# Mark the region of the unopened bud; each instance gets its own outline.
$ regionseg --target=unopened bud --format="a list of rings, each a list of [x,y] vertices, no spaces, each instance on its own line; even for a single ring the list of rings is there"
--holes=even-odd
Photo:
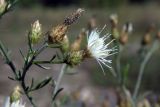
[[[55,43],[61,43],[62,42],[65,35],[68,29],[68,26],[67,26],[63,24],[61,25],[59,25],[53,28],[48,34],[48,42],[52,44]]]
[[[119,36],[119,32],[117,28],[113,28],[111,29],[112,35],[112,36],[114,39],[118,39],[120,35]]]
[[[35,44],[39,42],[41,38],[42,34],[42,30],[41,25],[38,20],[36,21],[31,25],[31,29],[30,33],[31,43]]]
[[[0,14],[1,14],[5,11],[7,4],[8,3],[4,0],[0,0]]]
[[[80,50],[82,39],[83,41],[83,38],[86,34],[85,29],[82,29],[82,30],[76,39],[71,46],[71,51],[76,51]]]
[[[68,65],[73,66],[77,65],[81,63],[83,58],[83,51],[73,51],[69,52],[66,58],[66,61]]]
[[[110,15],[110,19],[112,26],[112,27],[116,27],[118,23],[118,15],[116,14],[112,14]]]
[[[60,44],[61,47],[60,47],[63,52],[67,52],[69,49],[69,41],[67,35],[65,35],[61,43]]]
[[[142,45],[147,45],[151,43],[151,35],[147,33],[147,34],[144,35],[142,41]]]
[[[18,86],[16,86],[10,96],[10,102],[13,103],[11,102],[15,102],[19,100],[20,100],[21,94],[21,88]]]
[[[76,22],[80,17],[84,11],[85,10],[80,8],[78,9],[70,15],[67,17],[65,19],[63,23],[68,26],[69,25],[70,25]]]
[[[125,33],[122,37],[121,35],[119,40],[122,45],[125,45],[128,41],[128,35],[126,34]]]

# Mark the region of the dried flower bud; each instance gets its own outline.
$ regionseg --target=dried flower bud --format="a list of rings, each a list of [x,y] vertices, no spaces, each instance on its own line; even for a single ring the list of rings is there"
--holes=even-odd
[[[76,39],[71,46],[71,51],[76,51],[80,50],[82,39],[83,41],[83,38],[86,34],[85,29],[82,29],[82,30]]]
[[[95,16],[92,16],[89,21],[88,23],[88,27],[89,31],[90,31],[96,28],[97,26],[97,21]]]
[[[119,37],[119,32],[117,27],[118,23],[118,15],[116,14],[112,14],[111,16],[110,14],[111,27],[112,25],[111,30],[112,36],[114,39],[118,39]]]
[[[0,14],[1,14],[5,11],[7,4],[8,3],[4,0],[0,0]]]
[[[118,15],[116,14],[112,14],[110,15],[110,19],[112,26],[112,27],[116,27],[118,23]]]
[[[85,10],[80,8],[78,9],[70,15],[69,16],[65,18],[64,23],[63,21],[64,25],[66,25],[67,26],[72,24],[78,20],[84,11]]]
[[[119,40],[122,45],[125,45],[128,41],[128,35],[126,34],[125,33],[122,37],[121,35]]]
[[[142,45],[147,45],[151,43],[151,35],[148,33],[144,35],[142,41]]]
[[[41,25],[38,20],[36,21],[31,25],[31,29],[30,33],[31,43],[35,44],[39,42],[41,38],[42,34],[42,30]]]
[[[10,102],[13,103],[11,102],[15,102],[19,100],[20,100],[21,94],[21,88],[18,86],[16,86],[10,96]]]
[[[59,25],[53,28],[48,34],[48,42],[51,43],[61,43],[62,42],[65,35],[68,29],[68,26],[67,26],[63,24],[61,25]]]
[[[83,51],[72,51],[68,53],[66,58],[66,62],[68,65],[73,66],[77,65],[81,63],[83,59]]]
[[[159,30],[156,36],[159,40],[160,38],[160,32]]]

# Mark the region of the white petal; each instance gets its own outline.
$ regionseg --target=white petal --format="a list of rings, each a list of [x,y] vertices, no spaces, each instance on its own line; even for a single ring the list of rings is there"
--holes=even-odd
[[[93,58],[95,58],[99,64],[103,72],[104,72],[104,70],[102,66],[102,64],[108,67],[109,68],[110,68],[112,67],[107,64],[108,63],[112,63],[112,60],[107,60],[108,57],[117,53],[116,51],[118,50],[117,47],[118,46],[115,46],[111,48],[107,47],[116,39],[114,39],[107,43],[105,43],[105,39],[106,41],[109,37],[109,34],[103,35],[105,36],[100,37],[100,33],[104,30],[105,26],[99,33],[97,30],[90,31],[92,32],[88,35],[87,36],[88,40],[86,41],[88,41],[88,45],[87,47]]]

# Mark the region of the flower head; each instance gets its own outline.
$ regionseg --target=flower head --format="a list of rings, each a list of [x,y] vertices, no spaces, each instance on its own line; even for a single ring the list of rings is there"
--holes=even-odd
[[[7,97],[7,98],[4,105],[2,106],[5,107],[25,107],[25,103],[24,105],[21,100],[18,100],[14,102],[10,102],[10,97]]]
[[[72,51],[67,54],[66,63],[71,66],[72,66],[72,67],[81,63],[83,59],[83,51]]]
[[[110,20],[112,24],[112,26],[116,26],[118,23],[118,15],[116,14],[111,14],[110,16]]]
[[[35,21],[31,26],[31,33],[30,31],[31,35],[30,33],[31,37],[31,41],[34,45],[34,43],[38,43],[41,38],[42,32],[41,23],[40,25],[39,20]]]
[[[16,86],[10,96],[10,102],[14,102],[20,100],[21,94],[21,90],[20,86]]]
[[[0,14],[3,13],[7,5],[7,2],[4,0],[0,0]]]
[[[91,32],[88,36],[88,41],[87,39],[88,43],[87,48],[87,54],[88,52],[87,56],[92,57],[95,59],[96,59],[100,66],[103,72],[104,72],[104,70],[102,66],[103,65],[109,67],[107,68],[112,68],[109,64],[113,63],[112,62],[112,60],[109,60],[108,57],[117,53],[116,50],[117,50],[116,46],[112,48],[107,47],[114,41],[114,39],[109,42],[110,43],[105,43],[105,41],[109,36],[108,34],[104,35],[105,36],[100,37],[100,33],[102,32],[105,27],[104,25],[104,27],[101,31],[95,30],[91,31]]]

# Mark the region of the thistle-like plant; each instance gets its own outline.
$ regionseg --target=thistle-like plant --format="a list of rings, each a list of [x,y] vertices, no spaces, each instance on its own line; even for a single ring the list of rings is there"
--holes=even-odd
[[[10,79],[18,82],[21,87],[22,91],[21,93],[25,95],[28,99],[32,105],[33,107],[37,107],[35,102],[34,102],[32,94],[33,92],[42,88],[46,86],[48,83],[53,82],[52,105],[56,105],[55,100],[57,96],[62,90],[64,88],[59,88],[60,83],[66,68],[67,67],[74,67],[78,65],[87,58],[93,58],[97,60],[101,67],[103,71],[104,72],[105,72],[102,66],[102,64],[110,68],[112,67],[107,64],[112,62],[108,58],[108,57],[116,53],[116,47],[114,47],[110,49],[108,46],[112,41],[108,43],[105,43],[105,40],[108,38],[106,34],[104,37],[100,37],[100,32],[99,32],[95,30],[91,31],[91,34],[88,34],[88,39],[86,47],[86,49],[80,49],[81,42],[82,40],[77,39],[78,43],[70,44],[67,33],[69,27],[78,20],[84,11],[82,8],[78,9],[67,17],[66,17],[62,23],[54,27],[50,30],[45,33],[42,33],[42,26],[39,21],[36,21],[32,24],[27,36],[28,46],[27,52],[25,55],[20,49],[20,53],[23,59],[23,64],[22,68],[18,69],[16,67],[14,63],[11,59],[8,50],[3,44],[4,43],[0,42],[0,50],[1,54],[6,62],[10,67],[14,75],[13,77],[7,77]],[[37,83],[33,76],[31,83],[28,85],[25,80],[27,79],[26,74],[30,72],[30,68],[34,65],[46,70],[49,69],[46,67],[42,65],[45,64],[61,64],[63,65],[60,73],[57,80],[55,80],[51,77],[46,77],[39,82]],[[57,47],[60,51],[60,53],[55,54],[48,60],[40,60],[39,55],[47,48],[57,49]],[[12,96],[16,97],[17,93]],[[16,104],[20,104],[18,101]],[[74,49],[70,47],[72,47],[73,45]]]

